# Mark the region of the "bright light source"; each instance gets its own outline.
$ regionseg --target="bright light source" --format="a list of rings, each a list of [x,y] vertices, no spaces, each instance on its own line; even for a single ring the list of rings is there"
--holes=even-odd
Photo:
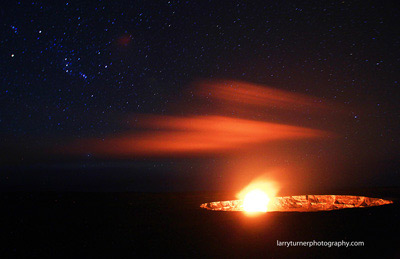
[[[265,212],[267,211],[267,207],[270,200],[270,199],[266,193],[258,189],[255,189],[246,194],[243,201],[243,210],[247,212]]]

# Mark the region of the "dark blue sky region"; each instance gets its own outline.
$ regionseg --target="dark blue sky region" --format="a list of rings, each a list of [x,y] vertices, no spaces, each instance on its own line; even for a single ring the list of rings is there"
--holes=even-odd
[[[169,102],[194,80],[201,78],[228,78],[260,83],[288,90],[308,93],[348,104],[376,94],[375,109],[379,116],[384,116],[387,101],[394,101],[393,92],[398,93],[399,43],[397,7],[376,2],[332,1],[308,1],[304,3],[292,1],[156,1],[50,1],[18,2],[10,1],[2,6],[1,54],[0,67],[2,75],[0,127],[3,133],[11,136],[44,135],[97,135],[112,131],[115,126],[110,118],[117,114],[144,113],[150,112],[161,113],[167,112]]]
[[[309,115],[306,121],[293,115],[290,124],[337,132],[344,152],[357,153],[357,149],[372,156],[379,154],[390,159],[398,157],[399,135],[399,69],[400,65],[399,8],[395,1],[120,1],[7,1],[1,4],[0,61],[0,144],[4,153],[1,163],[28,161],[37,161],[37,155],[80,139],[91,138],[106,138],[127,130],[135,114],[180,115],[194,106],[194,96],[186,93],[193,83],[203,80],[227,80],[242,81],[315,97],[321,101],[333,103],[345,111],[345,120],[333,123],[329,113],[318,116]]]

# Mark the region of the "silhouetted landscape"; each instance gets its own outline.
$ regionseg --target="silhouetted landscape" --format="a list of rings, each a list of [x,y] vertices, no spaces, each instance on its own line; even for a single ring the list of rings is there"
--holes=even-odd
[[[30,192],[18,192],[0,193],[0,204],[3,209],[1,216],[1,235],[3,236],[2,255],[17,257],[23,256],[36,257],[114,256],[119,257],[132,256],[159,257],[172,256],[201,257],[245,257],[284,258],[289,256],[299,258],[321,257],[326,258],[374,256],[388,258],[396,258],[399,254],[398,239],[400,213],[398,188],[353,190],[352,194],[366,195],[389,198],[396,202],[391,205],[359,209],[349,209],[327,212],[271,212],[254,218],[245,216],[242,212],[216,212],[200,209],[198,205],[205,201],[222,200],[232,198],[232,193],[199,192],[185,193],[100,193]],[[365,241],[364,247],[277,247],[277,240],[282,241]]]

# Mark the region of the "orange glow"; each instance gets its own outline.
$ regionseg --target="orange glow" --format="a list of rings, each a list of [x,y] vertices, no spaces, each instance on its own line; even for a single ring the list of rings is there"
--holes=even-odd
[[[266,212],[268,209],[268,205],[271,199],[275,197],[278,192],[280,188],[276,182],[260,177],[259,177],[246,186],[243,190],[238,193],[238,198],[243,201],[243,211],[251,214],[252,215],[256,212]]]
[[[107,138],[102,141],[98,140],[88,140],[74,145],[73,150],[89,152],[96,154],[115,155],[119,156],[130,155],[150,155],[190,153],[204,153],[228,151],[235,150],[276,140],[315,138],[328,136],[328,133],[320,130],[274,123],[269,123],[261,121],[241,119],[221,116],[194,116],[190,117],[156,116],[149,115],[139,119],[138,126],[146,129],[146,132],[129,134]]]
[[[233,102],[237,105],[250,105],[283,109],[290,109],[297,108],[301,111],[315,111],[328,110],[327,102],[323,103],[320,99],[302,94],[272,88],[260,85],[238,81],[217,81],[209,82],[205,81],[200,83],[197,89],[197,93],[208,98],[218,99],[224,101]]]
[[[280,186],[274,181],[272,181],[263,177],[259,177],[255,179],[237,194],[237,197],[242,200],[243,200],[246,195],[250,192],[254,190],[260,190],[267,194],[270,198],[274,198],[280,189]]]
[[[257,212],[267,212],[267,207],[270,200],[270,199],[266,193],[261,190],[257,189],[255,189],[246,194],[243,200],[243,210],[250,213]]]
[[[329,137],[335,135],[330,132],[309,128],[276,123],[277,119],[268,118],[276,122],[267,122],[262,115],[269,107],[274,116],[278,116],[279,109],[290,110],[290,115],[298,118],[300,113],[307,113],[311,110],[326,110],[327,106],[315,98],[308,96],[249,83],[233,81],[213,81],[200,83],[192,93],[196,97],[205,97],[209,100],[212,99],[216,105],[196,105],[194,101],[190,106],[181,107],[177,101],[179,111],[192,109],[198,114],[205,106],[210,107],[212,111],[207,111],[207,115],[174,116],[154,115],[135,115],[135,123],[132,131],[99,139],[87,139],[73,144],[63,151],[75,153],[90,153],[94,155],[122,157],[180,155],[219,154],[253,148],[257,148],[270,141],[318,138]],[[120,40],[128,42],[130,37],[126,36]],[[234,112],[226,113],[233,107]]]

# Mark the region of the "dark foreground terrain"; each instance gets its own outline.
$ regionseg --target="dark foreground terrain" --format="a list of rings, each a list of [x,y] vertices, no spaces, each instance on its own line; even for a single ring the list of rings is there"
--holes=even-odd
[[[155,256],[218,257],[308,258],[312,257],[333,258],[369,256],[383,258],[400,258],[399,233],[400,210],[398,189],[386,189],[382,191],[357,192],[352,194],[394,199],[395,204],[361,209],[349,209],[326,212],[301,213],[297,212],[275,212],[252,218],[238,212],[213,212],[200,209],[199,205],[204,202],[234,198],[234,195],[227,193],[160,193],[156,194],[144,193],[33,193],[9,192],[0,194],[1,216],[1,258],[26,256],[39,258],[48,257],[89,257],[94,258],[105,257],[151,257]],[[277,241],[364,241],[364,247],[330,247],[277,247]]]

